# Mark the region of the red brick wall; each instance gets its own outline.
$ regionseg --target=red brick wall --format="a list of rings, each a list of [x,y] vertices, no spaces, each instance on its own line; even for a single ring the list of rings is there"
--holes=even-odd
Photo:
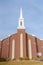
[[[14,55],[15,53],[15,58],[18,59],[20,58],[20,35],[22,32],[23,36],[23,56],[25,57],[29,57],[28,50],[28,40],[30,39],[31,40],[32,48],[32,56],[33,58],[37,58],[37,53],[40,52],[42,53],[42,59],[43,57],[43,41],[41,40],[40,40],[34,36],[31,35],[26,33],[24,29],[20,29],[22,30],[18,29],[16,34],[11,35],[10,37],[6,38],[1,41],[0,42],[0,57],[3,58],[9,58],[7,57],[12,58],[12,41],[15,40],[15,51]]]
[[[38,52],[41,52],[42,54],[41,58],[43,58],[43,41],[38,39],[37,38],[38,48]]]
[[[16,54],[18,54],[18,59],[20,56],[20,35],[22,32],[23,36],[23,56],[26,57],[26,34],[24,29],[16,31],[19,33],[17,33],[17,37],[16,41],[17,39],[16,43],[17,45],[15,46],[19,46],[17,48]],[[17,58],[17,55],[16,56]]]
[[[32,54],[33,58],[37,58],[37,50],[36,43],[36,39],[33,35],[32,40]]]
[[[8,46],[10,47],[9,50],[9,57],[12,58],[12,41],[15,40],[15,47],[16,45],[16,35],[18,34],[14,34],[10,36],[9,41],[10,45]],[[15,48],[16,50],[16,47]],[[15,53],[14,52],[14,54],[15,54]]]
[[[5,38],[7,39],[2,40],[2,45],[1,54],[1,58],[8,58],[8,54],[9,48],[9,38]]]
[[[28,41],[30,38],[31,42],[32,47],[31,45],[32,49],[32,56],[33,58],[37,58],[37,54],[36,47],[35,37],[29,34],[28,35]]]

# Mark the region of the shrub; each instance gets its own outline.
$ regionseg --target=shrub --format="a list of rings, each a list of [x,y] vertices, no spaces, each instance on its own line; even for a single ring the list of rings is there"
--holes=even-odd
[[[25,60],[29,60],[28,56],[27,58],[26,56]]]
[[[6,58],[0,58],[0,62],[5,61],[6,61]]]
[[[6,58],[6,61],[10,61],[11,59],[10,58]]]
[[[19,60],[24,60],[24,58],[20,57]]]

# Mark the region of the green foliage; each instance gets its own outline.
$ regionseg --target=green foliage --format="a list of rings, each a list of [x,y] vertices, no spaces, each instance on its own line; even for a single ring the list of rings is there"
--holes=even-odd
[[[20,57],[19,60],[24,60],[24,58]]]
[[[0,58],[0,62],[5,61],[6,61],[6,58]]]
[[[0,58],[0,62],[5,61],[10,61],[12,59],[8,58]]]
[[[27,58],[26,56],[25,60],[29,60],[28,56]]]
[[[28,57],[24,58],[21,57],[18,59],[23,60],[29,60],[29,58]]]
[[[10,61],[11,59],[10,58],[6,58],[6,61]]]

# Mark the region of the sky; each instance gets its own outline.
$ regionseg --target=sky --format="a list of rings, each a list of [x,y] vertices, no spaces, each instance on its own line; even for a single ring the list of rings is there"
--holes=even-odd
[[[13,34],[17,32],[17,29],[19,20],[20,12],[20,8],[24,9],[23,10],[24,24],[25,22],[26,32],[29,34],[33,34],[38,38],[43,39],[43,0],[0,0],[0,40],[5,38],[8,37],[8,36]]]

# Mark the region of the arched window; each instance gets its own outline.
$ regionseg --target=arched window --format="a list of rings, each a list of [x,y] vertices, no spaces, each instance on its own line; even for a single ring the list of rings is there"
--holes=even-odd
[[[21,27],[22,25],[22,20],[20,23]]]

